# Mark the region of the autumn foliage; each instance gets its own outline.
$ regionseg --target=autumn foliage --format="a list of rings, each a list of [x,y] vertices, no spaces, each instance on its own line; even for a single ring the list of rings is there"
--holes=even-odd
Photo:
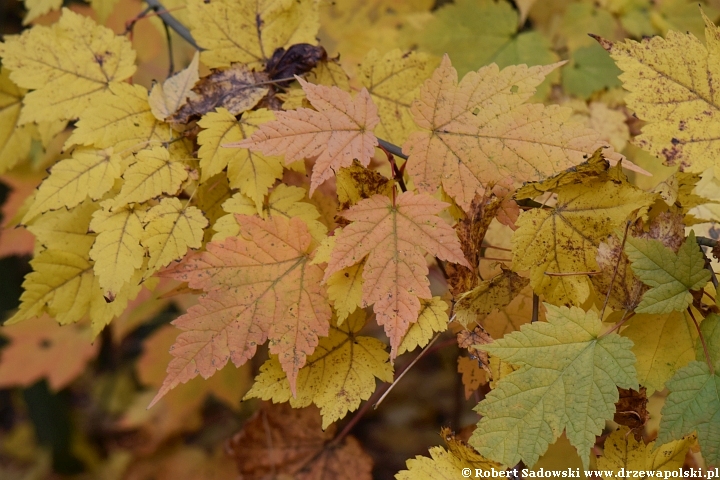
[[[0,382],[13,414],[0,450],[0,478],[52,478],[61,472],[106,479],[275,479],[460,478],[463,469],[600,467],[608,480],[620,469],[659,471],[720,466],[720,310],[713,256],[720,259],[720,163],[720,50],[719,5],[672,0],[537,2],[532,0],[372,1],[149,0],[146,9],[134,0],[90,0],[89,6],[52,0],[25,0],[24,29],[0,42],[0,178],[11,191],[4,203],[0,255],[28,258],[19,299],[14,297],[0,333],[8,342],[0,351]],[[415,426],[413,436],[438,431],[446,446],[421,445],[403,452],[404,466],[382,461],[382,435],[372,433],[371,406],[416,405],[423,394],[444,403],[432,380],[403,391],[422,361],[432,358],[439,382],[456,382],[453,416]],[[42,435],[35,396],[52,402],[71,391],[82,426],[54,443]],[[390,408],[386,423],[401,422],[405,410]]]

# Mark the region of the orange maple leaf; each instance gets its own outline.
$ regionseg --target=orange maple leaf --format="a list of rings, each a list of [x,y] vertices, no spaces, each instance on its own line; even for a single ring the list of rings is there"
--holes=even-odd
[[[385,330],[391,341],[391,358],[395,358],[399,346],[410,325],[417,321],[421,305],[419,298],[432,299],[427,277],[428,269],[424,251],[443,260],[469,266],[464,257],[455,231],[436,215],[449,205],[427,195],[405,192],[398,196],[395,202],[383,195],[375,195],[358,203],[341,215],[353,222],[339,234],[326,269],[324,281],[337,271],[358,263],[368,256],[363,272],[363,293],[362,298],[364,306],[373,304],[378,324],[385,326]]]
[[[599,139],[599,134],[580,123],[571,120],[571,108],[524,103],[535,93],[535,89],[550,72],[562,64],[528,67],[524,65],[510,66],[501,70],[494,64],[483,67],[476,72],[468,72],[458,84],[457,72],[446,55],[430,79],[426,80],[411,109],[415,122],[422,130],[411,134],[402,151],[409,155],[407,169],[420,192],[434,193],[441,184],[445,190],[466,211],[479,189],[496,184],[508,179],[516,183],[542,179],[585,161],[587,154],[606,144]],[[605,156],[614,164],[624,157],[612,151],[606,151]],[[631,164],[638,171],[647,172]]]
[[[355,158],[364,166],[368,165],[374,153],[374,148],[378,143],[373,131],[379,120],[377,109],[366,89],[362,89],[355,99],[348,93],[339,88],[311,84],[297,77],[308,99],[317,110],[302,108],[286,112],[276,112],[277,120],[263,124],[249,139],[226,145],[258,150],[267,155],[285,154],[286,165],[307,158],[315,158],[310,189],[311,196],[315,189],[342,167],[349,167]]]
[[[258,346],[270,339],[270,352],[278,355],[294,395],[297,374],[318,344],[318,337],[328,335],[331,312],[324,288],[320,285],[323,275],[322,267],[309,264],[312,239],[304,222],[297,218],[286,219],[278,215],[266,220],[255,217],[237,215],[243,236],[227,238],[220,242],[209,242],[206,251],[192,254],[162,274],[189,283],[189,287],[205,290],[206,294],[200,297],[199,304],[171,323],[182,330],[171,350],[173,358],[168,366],[167,375],[151,406],[172,388],[197,376],[209,377],[231,360],[238,367],[253,357]]]

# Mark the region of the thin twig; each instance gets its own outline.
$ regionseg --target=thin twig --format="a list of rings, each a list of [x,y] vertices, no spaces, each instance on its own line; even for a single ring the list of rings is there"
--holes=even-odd
[[[539,297],[534,291],[533,294],[533,299],[532,312],[531,323],[534,323],[538,321],[539,315]]]
[[[512,252],[512,250],[507,248],[494,246],[490,245],[481,245],[481,248],[492,249],[500,250],[503,251]]]
[[[402,192],[406,192],[407,188],[403,178],[403,174],[397,166],[395,162],[394,156],[392,152],[391,152],[382,145],[378,146],[386,155],[391,167],[393,178],[398,184]]]
[[[594,275],[598,275],[602,273],[603,272],[595,271],[588,271],[586,272],[560,272],[556,273],[548,272],[544,272],[544,275],[554,277],[574,276],[587,275],[591,276]]]
[[[707,364],[708,364],[711,375],[715,374],[714,366],[713,366],[708,347],[700,328],[700,327],[694,316],[690,307],[688,306],[687,310],[695,325],[702,345]]]
[[[618,255],[618,259],[616,264],[602,308],[600,313],[599,318],[602,321],[606,307],[607,307],[614,283],[619,267],[620,262],[622,259],[622,254],[624,250],[624,246],[627,238],[628,232],[631,222],[627,220],[622,241],[620,249]]]
[[[711,238],[701,236],[697,236],[696,241],[699,245],[703,246],[714,247],[718,246],[718,241]]]
[[[189,30],[167,11],[167,9],[161,4],[159,0],[144,0],[148,5],[153,8],[158,15],[166,25],[177,33],[178,35],[195,48],[200,51],[205,50],[196,43]]]
[[[400,147],[385,140],[378,138],[377,139],[379,146],[396,156],[397,156],[406,160],[408,159],[408,156],[403,153],[401,147]]]
[[[718,286],[718,279],[712,267],[712,263],[711,261],[704,251],[701,246],[700,250],[703,254],[705,261],[705,268],[709,270],[711,274],[711,280],[715,289],[716,289],[717,292]]]
[[[429,343],[413,360],[408,366],[403,369],[401,373],[397,376],[393,382],[382,395],[378,401],[372,406],[375,410],[382,402],[394,387],[413,366],[427,353],[430,348],[437,340],[443,332],[436,334],[435,336]]]
[[[618,329],[626,322],[634,316],[636,314],[633,312],[631,312],[630,315],[627,315],[628,311],[627,309],[623,311],[623,314],[621,318],[614,326],[604,333],[599,336],[599,337],[603,337],[609,334]]]
[[[169,69],[168,78],[172,76],[175,70],[174,65],[174,58],[172,44],[172,38],[169,27],[168,27],[167,23],[163,22],[164,29],[166,34],[166,40],[168,45],[169,63]]]
[[[711,300],[714,304],[716,301],[714,297],[707,292],[708,291],[703,290],[702,293],[711,299]]]

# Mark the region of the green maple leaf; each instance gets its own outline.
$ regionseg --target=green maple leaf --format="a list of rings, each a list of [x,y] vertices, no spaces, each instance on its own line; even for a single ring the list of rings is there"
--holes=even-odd
[[[696,361],[677,371],[675,375],[666,385],[670,392],[661,413],[662,416],[657,443],[661,444],[696,431],[704,459],[710,464],[720,464],[720,374],[716,373],[720,365],[720,361],[716,361],[715,372],[711,372],[707,363]],[[705,354],[700,354],[697,358],[702,358]]]
[[[613,333],[599,338],[601,323],[595,312],[585,312],[578,307],[566,308],[546,304],[548,321],[523,326],[520,330],[490,344],[475,347],[521,368],[498,381],[496,387],[475,409],[483,416],[470,442],[480,454],[506,465],[515,465],[521,460],[531,467],[564,430],[568,439],[578,450],[586,469],[588,465],[590,450],[608,420],[612,419],[618,397],[617,387],[638,389],[638,383],[631,341]]]
[[[625,251],[631,262],[631,267],[636,276],[644,283],[652,288],[645,293],[635,312],[640,313],[662,314],[684,310],[692,301],[690,290],[699,290],[710,280],[710,272],[704,268],[705,264],[705,259],[696,242],[694,232],[691,233],[676,254],[670,249],[657,240],[651,239],[647,240],[631,237],[627,238]]]

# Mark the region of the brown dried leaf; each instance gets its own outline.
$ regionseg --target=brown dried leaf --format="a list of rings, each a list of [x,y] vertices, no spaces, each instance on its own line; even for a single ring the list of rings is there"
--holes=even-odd
[[[450,264],[446,265],[446,270],[449,277],[449,287],[454,296],[458,296],[476,287],[480,283],[477,271],[480,255],[480,246],[493,219],[499,212],[503,201],[488,190],[483,197],[479,194],[474,198],[464,218],[458,221],[455,227],[462,250],[470,266],[454,265]]]
[[[336,183],[338,199],[340,203],[338,210],[345,210],[363,199],[367,199],[376,194],[391,196],[394,183],[379,173],[364,167],[355,159],[352,165],[346,168],[341,168],[337,173]]]
[[[493,339],[484,329],[483,327],[478,325],[471,331],[466,330],[460,331],[457,335],[458,346],[461,348],[467,349],[471,359],[479,361],[483,369],[487,371],[490,375],[489,364],[489,358],[488,353],[475,348],[476,345],[482,345],[491,343]]]
[[[261,408],[228,443],[227,449],[236,460],[240,474],[244,480],[258,480],[272,478],[291,478],[295,480],[371,480],[372,460],[363,450],[355,438],[349,436],[336,444],[332,441],[335,431],[334,424],[323,432],[321,428],[321,417],[317,408],[311,407],[300,409],[293,409],[287,403],[279,404],[263,403]]]
[[[649,416],[647,409],[648,400],[645,387],[640,387],[639,391],[630,389],[618,388],[619,394],[619,399],[616,403],[616,411],[614,417],[614,421],[619,424],[627,426],[634,431],[635,437],[638,442],[642,436],[642,427],[647,423]]]
[[[194,86],[187,103],[166,120],[170,123],[177,124],[185,124],[194,116],[201,116],[222,106],[235,116],[254,107],[268,92],[268,86],[261,83],[269,81],[267,73],[250,71],[244,64],[237,64],[225,70],[215,70],[209,75],[203,78]]]

